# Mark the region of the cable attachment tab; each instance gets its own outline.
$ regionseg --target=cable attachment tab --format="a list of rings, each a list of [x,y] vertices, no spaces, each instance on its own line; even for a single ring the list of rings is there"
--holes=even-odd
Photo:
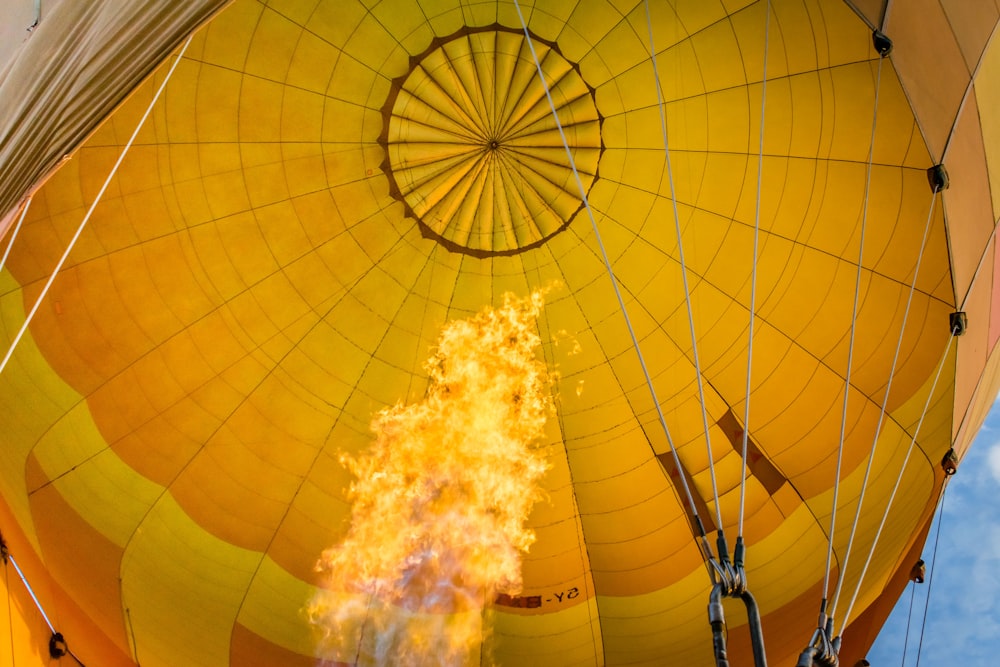
[[[62,634],[54,631],[49,640],[49,653],[52,658],[58,659],[68,654],[68,647]]]
[[[2,533],[0,533],[0,557],[5,565],[8,561],[9,553],[8,547],[3,537]]]
[[[941,460],[941,466],[946,476],[951,476],[956,473],[959,464],[959,460],[954,448],[950,448]]]
[[[742,536],[738,537],[734,554],[734,560],[730,563],[727,543],[723,533],[720,529],[717,542],[719,559],[710,559],[713,586],[708,607],[709,619],[713,637],[713,646],[716,667],[729,667],[727,651],[727,632],[722,601],[727,597],[740,598],[744,603],[747,613],[755,667],[766,667],[767,663],[759,608],[753,596],[747,589],[747,580],[744,567],[745,547]]]
[[[933,193],[936,193],[948,189],[950,182],[947,170],[943,164],[939,164],[927,169],[927,178]]]
[[[880,57],[886,57],[891,53],[893,46],[892,40],[879,30],[877,29],[872,32],[873,45],[877,53],[879,53]]]
[[[952,334],[957,337],[965,334],[968,324],[967,314],[963,311],[958,311],[949,314],[949,327]]]
[[[926,575],[926,567],[925,562],[919,558],[911,569],[909,576],[910,580],[918,584],[922,584],[924,582]]]
[[[827,616],[825,612],[821,612],[818,624],[809,645],[800,655],[795,667],[839,667],[839,653],[841,638],[830,639],[833,632],[833,619]]]

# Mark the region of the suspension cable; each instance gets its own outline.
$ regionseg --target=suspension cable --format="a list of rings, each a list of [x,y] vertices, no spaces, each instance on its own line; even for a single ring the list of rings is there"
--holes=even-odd
[[[710,563],[713,559],[711,549],[688,482],[658,399],[636,335],[623,300],[619,286],[601,237],[592,208],[575,163],[564,129],[560,120],[546,79],[518,0],[513,1],[532,57],[542,84],[582,201],[591,225],[633,346],[635,350],[656,410],[659,422],[668,442],[684,492],[693,517],[697,533],[696,539],[702,551],[703,558]]]
[[[56,630],[45,611],[30,584],[13,557],[9,552],[5,552],[5,560],[11,564],[20,578],[41,616],[50,630],[51,634],[48,644],[49,653],[52,658],[59,658],[65,655],[69,655],[80,667],[85,667],[83,663],[69,648],[65,641],[63,635]]]
[[[118,158],[105,181],[49,277],[42,290],[14,338],[0,364],[0,375],[4,370],[6,366],[57,276],[115,175],[124,159],[171,77],[191,41],[193,36],[189,36],[168,71],[163,81],[157,90],[131,136],[123,148]]]
[[[824,579],[822,608],[820,613],[824,613],[829,594],[829,582],[831,574],[835,530],[846,428],[851,375],[856,338],[856,329],[863,264],[864,243],[868,216],[872,167],[878,112],[879,92],[883,58],[881,53],[878,62],[870,143],[866,167],[866,174],[855,286],[853,303],[847,364],[845,376],[841,423],[828,540],[828,549]],[[837,579],[843,580],[843,569]]]
[[[714,465],[714,459],[712,450],[703,381],[701,371],[691,298],[682,239],[682,235],[672,173],[664,102],[656,56],[649,5],[649,0],[644,0],[651,62],[655,81],[654,86],[657,95],[660,126],[676,234],[678,245],[678,257],[685,296],[685,301],[692,347],[692,355],[699,398],[706,446],[709,472],[715,507],[716,523],[721,538],[723,527],[718,488]]]
[[[2,272],[17,236],[20,229],[32,202],[33,196],[29,195],[23,204],[22,209],[12,233],[8,244],[0,261],[0,274]]]
[[[933,572],[936,565],[936,557],[941,530],[941,527],[944,521],[944,509],[945,497],[950,477],[946,476],[943,484],[938,514],[938,519],[934,544],[932,551],[931,561],[927,573],[927,585],[928,585],[918,643],[916,667],[919,667],[922,649],[922,644],[925,631],[933,581]]]
[[[755,216],[750,299],[745,398],[741,455],[740,493],[737,536],[737,549],[741,549],[743,541],[743,533],[745,510],[745,499],[751,392],[752,364],[756,306],[757,274],[760,221],[765,123],[770,14],[770,0],[765,0],[765,29],[759,137],[758,168],[756,191]]]
[[[846,577],[868,484],[872,470],[879,438],[881,434],[895,372],[901,352],[906,326],[911,308],[916,285],[934,211],[937,191],[932,194],[921,243],[917,256],[915,267],[901,324],[877,423],[868,457],[866,468],[846,550],[838,578],[836,590],[833,597],[830,615],[834,617]],[[870,178],[878,104],[883,58],[880,58],[876,78],[875,109],[868,165],[868,178]],[[866,209],[867,207],[867,184],[866,186]]]
[[[713,637],[713,647],[717,667],[728,667],[727,630],[722,602],[724,596],[741,598],[746,608],[751,645],[755,667],[767,667],[767,660],[763,630],[758,604],[749,589],[744,565],[745,548],[743,535],[745,504],[754,329],[756,305],[757,267],[758,262],[764,142],[765,131],[767,70],[769,44],[770,0],[764,0],[764,43],[755,212],[748,336],[746,382],[740,470],[740,485],[737,538],[733,561],[730,562],[721,517],[719,498],[715,488],[714,465],[708,434],[707,413],[703,393],[701,393],[702,409],[717,512],[719,517],[718,543],[720,563],[719,568],[724,575],[714,582],[710,595],[708,614]],[[666,125],[662,99],[657,85],[665,153],[667,152],[669,173],[669,153],[667,146]],[[693,344],[695,340],[693,320],[686,282],[686,270],[681,259],[684,277]],[[652,33],[647,0],[646,9],[650,35],[650,46],[655,68],[655,51],[652,44]],[[679,249],[681,245],[679,218],[674,200],[675,222]],[[696,356],[696,370],[701,392],[701,375]],[[671,178],[671,193],[673,197],[673,186]]]
[[[902,465],[891,493],[871,547],[864,567],[862,575],[851,599],[844,617],[843,627],[846,628],[849,619],[860,590],[860,583],[870,563],[872,556],[880,538],[904,475],[905,470],[915,447],[916,440],[928,411],[944,366],[951,351],[951,347],[957,334],[952,330],[938,366],[920,417],[912,436]]]
[[[836,523],[842,468],[851,380],[860,295],[860,287],[863,270],[864,246],[870,199],[872,167],[877,124],[882,61],[891,51],[893,42],[877,29],[872,32],[873,45],[879,56],[873,106],[872,127],[866,164],[863,203],[850,331],[848,354],[844,383],[841,420],[828,535],[828,546],[819,615],[816,629],[805,650],[801,653],[796,667],[809,667],[814,664],[835,665],[839,662],[840,637],[834,638],[834,619],[828,608]],[[840,567],[838,581],[842,581],[845,569]]]
[[[914,603],[916,587],[916,583],[911,580],[910,585],[911,593],[906,627],[904,635],[904,642],[900,667],[905,667],[906,656],[908,645],[908,641],[911,625],[912,615]]]
[[[801,654],[796,667],[811,667],[815,664],[834,666],[838,664],[838,655],[844,634],[834,637],[833,617],[827,615],[825,605],[820,612],[818,628],[814,633],[809,645]],[[869,560],[879,539],[915,446],[916,440],[933,398],[944,367],[951,350],[951,345],[955,338],[957,328],[953,328],[940,360],[919,420],[914,431],[902,465],[889,499],[869,555]],[[844,627],[846,627],[860,587],[859,585],[845,615]]]
[[[879,418],[875,431],[852,527],[842,570],[834,597],[831,615],[834,613],[841,598],[842,586],[846,578],[847,565],[851,555],[862,508],[867,490],[876,450],[883,425],[893,381],[911,308],[916,285],[935,207],[937,193],[933,193],[911,283],[888,380],[881,406]],[[874,549],[873,544],[855,586],[854,596],[860,587],[866,574]],[[846,626],[846,617],[843,624]]]
[[[12,555],[8,553],[7,558],[8,562],[12,565],[20,578],[44,621],[54,635],[56,630],[44,610],[34,591],[28,582],[25,576]]]

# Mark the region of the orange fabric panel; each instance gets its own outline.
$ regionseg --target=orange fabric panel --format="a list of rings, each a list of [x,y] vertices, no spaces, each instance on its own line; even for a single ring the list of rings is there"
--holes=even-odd
[[[276,645],[261,637],[237,622],[233,627],[230,661],[231,667],[272,667],[278,665],[285,667],[313,667],[318,663],[314,656],[303,656]],[[339,663],[335,663],[330,667],[340,667]]]
[[[876,28],[881,27],[887,3],[887,0],[847,0],[850,5],[863,16],[868,23]]]
[[[945,164],[952,184],[943,194],[945,212],[949,219],[957,222],[948,226],[949,244],[952,261],[956,305],[961,305],[972,285],[973,276],[984,256],[986,268],[990,268],[990,250],[987,246],[993,232],[995,218],[990,200],[976,194],[988,192],[990,186],[979,111],[973,90],[961,116],[957,120]],[[992,282],[988,275],[983,275],[974,287],[989,289]],[[981,324],[988,327],[988,317]]]
[[[938,0],[912,0],[904,13],[894,2],[890,7],[884,30],[894,44],[891,58],[912,105],[923,137],[935,162],[940,161],[971,75],[971,70],[948,22],[948,18]]]
[[[32,509],[36,517],[35,526],[46,557],[46,568],[57,581],[75,581],[73,593],[76,602],[99,626],[103,632],[126,655],[130,650],[119,587],[119,569],[123,550],[89,526],[60,495],[56,484],[49,484],[31,495]],[[74,545],[70,551],[59,548],[66,543]],[[35,465],[33,456],[29,461],[29,466]]]
[[[982,54],[990,39],[1000,18],[1000,8],[988,2],[964,2],[960,0],[942,0],[941,4],[970,72],[975,72],[978,67]]]
[[[62,633],[71,649],[86,663],[111,667],[129,667],[134,665],[129,654],[121,649],[106,635],[104,630],[84,609],[77,605],[53,578],[51,572],[37,556],[32,546],[15,522],[4,499],[0,496],[0,525],[3,529],[3,538],[56,630]],[[14,650],[18,665],[50,665],[52,660],[48,654],[48,642],[51,632],[10,564],[5,579],[14,604],[14,618],[10,619],[14,625]]]

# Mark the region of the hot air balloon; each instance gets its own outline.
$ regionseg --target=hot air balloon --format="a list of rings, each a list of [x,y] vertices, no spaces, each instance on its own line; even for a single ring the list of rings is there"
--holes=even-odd
[[[522,563],[522,590],[495,596],[483,659],[506,665],[716,665],[706,608],[724,558],[715,535],[746,545],[739,577],[756,600],[771,665],[794,665],[814,642],[821,608],[836,620],[844,665],[861,659],[909,577],[945,481],[944,456],[963,456],[999,388],[994,187],[999,54],[991,39],[1000,11],[986,3],[800,0],[685,2],[515,0],[255,0],[56,3],[0,74],[0,215],[9,252],[0,281],[0,338],[9,357],[0,375],[0,532],[48,615],[42,620],[15,578],[6,580],[16,664],[44,664],[53,631],[88,665],[313,665],[317,640],[302,610],[323,585],[315,563],[350,527],[352,470],[344,461],[370,447],[373,415],[425,397],[431,375],[424,364],[445,326],[540,289],[547,292],[534,324],[556,407],[537,444],[549,464],[527,524],[536,536]],[[735,664],[751,664],[750,619],[738,600],[724,601],[729,653]]]

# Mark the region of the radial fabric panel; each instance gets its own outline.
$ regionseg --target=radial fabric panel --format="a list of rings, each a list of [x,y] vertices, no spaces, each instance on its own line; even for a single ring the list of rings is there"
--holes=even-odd
[[[995,90],[949,112],[959,142],[949,159],[911,105],[914,73],[873,51],[870,25],[846,3],[831,0],[739,0],[649,4],[598,0],[523,2],[518,9],[506,0],[237,0],[198,32],[0,380],[0,490],[5,503],[59,586],[126,656],[147,665],[314,665],[315,639],[301,611],[320,584],[316,559],[348,529],[350,474],[342,461],[368,448],[372,416],[383,407],[420,400],[428,384],[424,364],[443,324],[537,289],[548,290],[538,327],[545,364],[557,375],[557,412],[541,444],[551,465],[530,523],[538,538],[523,562],[524,591],[497,597],[489,649],[499,665],[713,664],[706,608],[710,586],[680,479],[687,479],[705,526],[737,535],[745,429],[747,573],[762,610],[771,664],[793,664],[811,636],[821,598],[838,452],[844,453],[831,575],[852,592],[911,442],[916,446],[853,613],[861,637],[878,618],[879,598],[930,519],[942,480],[938,463],[948,448],[969,443],[997,386],[990,179],[975,156],[997,152],[979,115]],[[167,70],[170,58],[38,190],[0,282],[1,331],[12,338]],[[943,160],[950,171],[987,184],[971,201],[932,195],[925,170]],[[744,425],[755,225],[760,205],[749,422]],[[750,660],[745,613],[727,604],[732,658]],[[878,443],[850,564],[841,572],[869,452]],[[962,205],[990,211],[971,232],[949,223]],[[949,341],[949,314],[963,305],[969,312],[968,336]]]

